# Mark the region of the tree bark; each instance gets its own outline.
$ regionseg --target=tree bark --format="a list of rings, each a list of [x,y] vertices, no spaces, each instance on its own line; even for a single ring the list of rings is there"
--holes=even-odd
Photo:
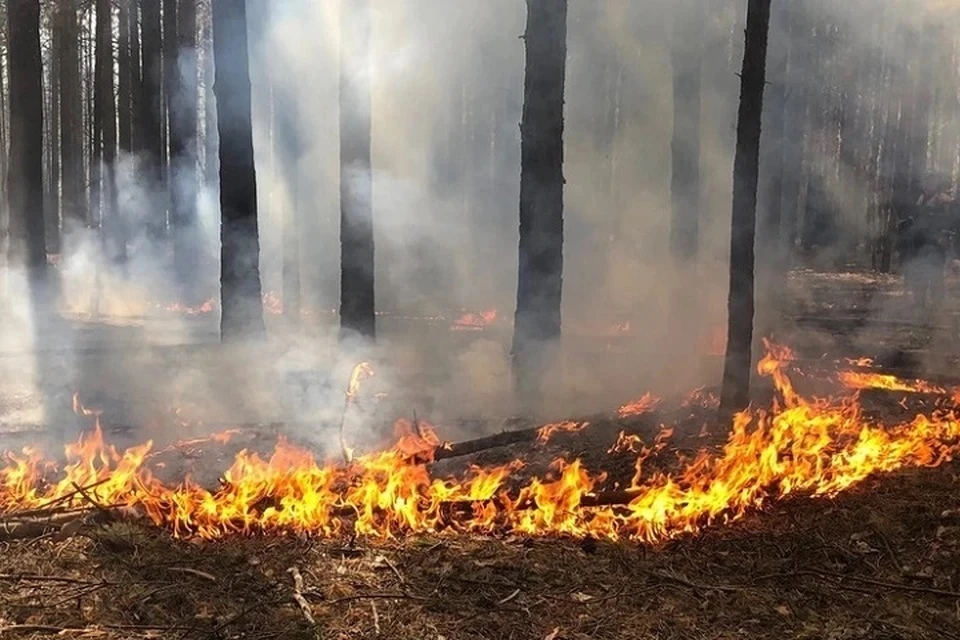
[[[117,57],[118,77],[117,81],[118,96],[117,100],[119,148],[125,152],[129,153],[133,151],[132,136],[133,121],[132,116],[132,85],[134,81],[131,59],[131,28],[136,29],[136,23],[131,27],[131,0],[118,0],[118,38]]]
[[[99,118],[100,148],[102,163],[102,232],[108,252],[108,258],[116,262],[125,262],[127,257],[125,232],[118,207],[116,172],[117,140],[117,113],[114,89],[114,62],[112,38],[112,8],[110,0],[96,0],[96,91],[97,113]]]
[[[65,231],[69,231],[71,227],[83,226],[86,222],[83,156],[83,124],[80,73],[80,50],[78,17],[73,0],[58,0],[55,18],[55,28],[59,32],[57,37],[60,98],[59,127],[61,133],[60,160],[62,176],[62,206]]]
[[[561,301],[562,297],[564,181],[563,171],[564,95],[566,62],[567,0],[527,0],[526,51],[524,97],[521,120],[521,164],[519,249],[517,301],[512,349],[512,364],[515,391],[522,402],[536,403],[549,346],[560,338],[561,330]]]
[[[287,194],[286,205],[282,222],[282,289],[284,313],[292,323],[299,323],[301,306],[300,257],[300,238],[301,176],[304,148],[299,105],[289,83],[276,90],[279,95],[274,107],[276,156],[278,171],[285,181]]]
[[[178,0],[177,17],[177,52],[172,79],[168,76],[168,115],[170,126],[170,171],[171,221],[174,234],[175,271],[183,299],[194,301],[197,295],[196,285],[199,260],[200,244],[197,240],[197,137],[198,113],[196,0]]]
[[[8,192],[10,216],[10,236],[9,259],[11,266],[25,269],[34,277],[41,277],[46,269],[46,254],[44,234],[43,153],[43,121],[42,62],[40,46],[40,0],[7,0],[8,24],[17,26],[9,29],[8,41],[10,94],[10,166],[8,176]]]
[[[721,412],[727,414],[746,408],[749,402],[749,391],[752,361],[752,345],[754,310],[754,252],[761,124],[771,0],[749,0],[743,65],[741,75],[741,87],[733,181],[733,200],[731,230],[727,345],[721,395]]]
[[[372,192],[371,144],[371,67],[370,58],[371,0],[353,0],[341,3],[340,119],[340,135],[341,279],[340,314],[341,338],[355,333],[373,340],[376,333],[375,310],[375,261]]]
[[[215,61],[215,86],[219,140],[221,227],[221,340],[225,342],[265,338],[259,268],[259,245],[257,215],[257,196],[252,125],[251,90],[247,34],[246,3],[233,0],[213,0],[213,41]]]
[[[147,231],[155,241],[166,234],[166,210],[159,195],[164,193],[163,184],[164,165],[162,79],[161,0],[141,0],[142,20],[142,114],[143,172],[147,188],[156,191],[156,196],[150,198],[151,209],[148,213]]]
[[[216,100],[214,89],[214,57],[212,39],[212,10],[206,14],[202,34],[202,39],[204,59],[203,66],[204,102],[204,174],[203,183],[208,189],[217,186],[219,173],[218,142]]]
[[[61,134],[60,129],[60,75],[59,44],[60,30],[53,28],[51,32],[51,46],[49,55],[48,92],[49,108],[45,117],[49,137],[48,144],[48,175],[45,176],[48,187],[45,203],[45,236],[47,240],[47,249],[50,254],[59,254],[61,250],[60,225],[60,178],[61,174],[60,157]]]
[[[703,57],[704,17],[697,9],[699,2],[674,2],[672,47],[673,81],[673,115],[671,196],[672,200],[671,251],[678,267],[683,267],[697,258],[699,243],[701,94],[701,78]]]
[[[131,98],[130,102],[131,114],[131,147],[133,151],[139,152],[145,148],[144,135],[145,130],[144,117],[144,80],[142,64],[142,44],[140,20],[141,16],[140,0],[131,0],[129,17],[130,31],[130,76]]]

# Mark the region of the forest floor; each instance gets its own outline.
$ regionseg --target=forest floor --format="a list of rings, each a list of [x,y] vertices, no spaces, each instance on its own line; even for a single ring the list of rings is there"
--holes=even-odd
[[[795,498],[770,504],[739,521],[659,545],[447,534],[378,542],[362,539],[311,540],[293,536],[259,536],[201,543],[175,539],[167,532],[125,521],[87,530],[81,535],[0,542],[0,637],[35,638],[388,638],[401,640],[516,639],[548,640],[657,638],[662,639],[960,639],[960,464],[953,462],[935,468],[906,470],[873,478],[834,499]],[[786,340],[806,359],[831,362],[842,355],[882,355],[891,367],[920,370],[939,380],[960,381],[950,370],[960,349],[952,344],[951,320],[929,324],[905,319],[896,280],[807,273],[793,303]],[[611,483],[629,481],[634,455],[606,453],[621,429],[650,439],[664,423],[678,427],[668,455],[649,460],[649,470],[669,469],[675,454],[720,446],[725,434],[708,407],[674,405],[630,420],[608,414],[592,416],[589,430],[556,436],[546,445],[516,444],[434,464],[433,476],[462,473],[469,464],[492,465],[522,457],[525,476],[544,473],[555,456],[580,457],[588,468],[608,471]],[[171,480],[189,475],[212,484],[242,446],[269,454],[278,434],[270,429],[255,428],[225,445],[171,449],[159,458]],[[879,419],[907,420],[917,408],[894,394],[863,394],[864,409]],[[952,300],[960,300],[960,283],[953,282]],[[295,575],[303,579],[298,602]],[[758,403],[768,394],[760,384]]]

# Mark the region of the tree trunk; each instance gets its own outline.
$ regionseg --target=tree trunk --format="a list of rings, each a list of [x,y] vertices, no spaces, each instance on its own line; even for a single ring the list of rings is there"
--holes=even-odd
[[[131,149],[138,152],[145,148],[144,135],[145,130],[144,115],[144,80],[142,62],[141,15],[140,0],[131,0],[129,17],[130,31],[130,76],[131,98],[130,103],[132,124],[131,125]]]
[[[673,79],[673,121],[671,194],[672,198],[671,251],[678,267],[684,267],[697,258],[699,240],[701,93],[701,77],[703,56],[704,16],[694,9],[698,2],[674,2],[672,49]]]
[[[754,252],[761,124],[771,0],[749,0],[738,120],[733,183],[734,187],[731,229],[727,346],[721,394],[721,412],[728,414],[746,408],[749,402],[749,388],[752,360],[751,354],[754,312]]]
[[[340,321],[342,337],[354,332],[369,339],[375,339],[375,292],[374,271],[375,263],[372,193],[371,148],[371,70],[369,46],[371,23],[371,0],[353,0],[341,3],[340,123],[341,277]]]
[[[43,170],[43,119],[42,62],[40,46],[40,0],[7,0],[8,24],[16,27],[9,29],[8,49],[9,53],[10,109],[10,167],[8,175],[8,192],[10,216],[10,237],[9,260],[12,266],[25,269],[35,278],[42,277],[46,269],[46,253],[44,235]]]
[[[83,112],[80,76],[80,57],[79,28],[76,9],[73,0],[58,0],[55,19],[55,27],[59,32],[56,40],[58,44],[60,101],[60,123],[61,141],[62,203],[64,232],[75,231],[76,227],[86,225],[85,201],[85,183],[83,163]]]
[[[300,257],[300,240],[301,174],[304,155],[303,133],[301,129],[300,109],[296,97],[290,89],[299,85],[286,82],[276,89],[279,99],[274,102],[275,136],[277,167],[278,172],[286,184],[287,196],[282,225],[282,289],[284,313],[292,323],[299,323],[301,306]]]
[[[46,115],[48,119],[46,123],[49,137],[48,144],[48,174],[46,178],[48,189],[45,201],[46,212],[45,217],[45,235],[47,242],[47,249],[50,254],[59,254],[61,250],[60,225],[60,145],[61,141],[60,126],[60,61],[58,56],[60,31],[54,27],[51,33],[51,46],[49,54],[49,88],[48,92],[49,108]]]
[[[159,195],[163,194],[164,154],[163,133],[162,74],[161,0],[141,0],[142,20],[142,113],[143,173],[147,189],[156,191],[156,195],[148,200],[152,203],[148,216],[147,229],[151,237],[156,240],[162,237],[166,231],[166,210]]]
[[[221,341],[257,340],[265,337],[259,268],[259,245],[257,215],[257,198],[252,125],[251,92],[245,3],[234,0],[213,0],[213,40],[216,75],[215,86],[219,140],[221,227]]]
[[[203,31],[203,48],[204,60],[203,64],[204,106],[204,172],[203,184],[208,188],[212,188],[217,185],[219,173],[218,141],[216,99],[214,88],[214,57],[212,39],[212,11],[206,15]]]
[[[116,262],[124,262],[126,258],[126,240],[117,204],[116,162],[117,146],[117,134],[116,109],[114,89],[114,63],[112,39],[112,8],[110,0],[96,0],[96,110],[99,120],[97,128],[100,134],[100,153],[102,161],[102,179],[101,230],[108,252],[108,258]]]
[[[564,93],[567,44],[567,0],[527,0],[526,51],[524,97],[521,120],[521,164],[519,248],[517,300],[512,351],[512,366],[516,394],[521,401],[536,406],[549,347],[560,338],[562,289],[564,180],[563,173]]]
[[[182,297],[186,300],[195,300],[197,293],[196,287],[200,247],[197,236],[197,136],[198,114],[196,0],[178,0],[177,25],[178,60],[174,62],[173,78],[168,77],[168,115],[170,126],[170,192],[172,207],[171,221],[174,235],[175,270]]]
[[[131,58],[131,30],[137,28],[135,23],[131,26],[131,0],[120,0],[118,4],[118,134],[120,149],[128,153],[132,152],[133,146],[132,129],[133,125],[132,110],[132,87],[134,80]]]

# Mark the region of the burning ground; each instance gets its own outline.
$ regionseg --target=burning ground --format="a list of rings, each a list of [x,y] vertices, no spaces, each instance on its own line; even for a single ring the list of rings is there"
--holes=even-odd
[[[885,637],[948,637],[960,624],[956,616],[960,577],[956,454],[960,432],[952,389],[877,373],[868,361],[841,362],[805,373],[787,349],[773,346],[759,368],[776,390],[769,407],[737,416],[729,433],[715,428],[710,390],[698,390],[683,402],[667,403],[647,395],[609,415],[517,430],[497,447],[443,442],[442,433],[419,421],[398,420],[396,443],[387,449],[325,460],[294,444],[259,434],[229,433],[154,450],[148,443],[116,452],[95,432],[70,448],[60,468],[36,451],[9,456],[2,474],[5,545],[3,582],[5,626],[20,634],[57,632],[170,637],[310,637],[315,624],[329,637],[651,637]],[[219,488],[202,481],[171,481],[220,463],[225,470]],[[792,385],[832,388],[834,399],[818,399]],[[96,412],[77,406],[94,423]],[[351,384],[347,404],[360,392]]]

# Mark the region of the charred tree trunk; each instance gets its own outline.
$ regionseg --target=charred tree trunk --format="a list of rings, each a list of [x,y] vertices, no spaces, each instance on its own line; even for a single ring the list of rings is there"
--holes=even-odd
[[[374,272],[375,262],[372,193],[371,145],[371,69],[369,47],[371,24],[371,0],[354,0],[341,4],[340,123],[341,278],[340,316],[342,337],[354,332],[368,339],[375,339],[375,289]]]
[[[728,414],[746,408],[749,398],[754,310],[754,252],[761,124],[771,0],[749,0],[738,120],[733,185],[734,190],[731,229],[727,346],[721,394],[721,411]]]
[[[76,8],[73,0],[58,0],[55,19],[55,27],[59,32],[57,36],[60,97],[60,127],[61,137],[62,207],[65,233],[86,224],[85,201],[85,183],[83,161],[83,112],[81,89],[79,28]]]
[[[697,9],[698,3],[676,2],[674,19],[672,44],[673,84],[673,122],[671,195],[672,199],[671,250],[678,267],[683,267],[696,259],[699,245],[701,92],[701,77],[703,57],[704,17]]]
[[[563,168],[564,94],[567,45],[567,0],[527,0],[526,51],[524,97],[521,120],[521,166],[518,289],[512,352],[512,365],[515,389],[520,400],[536,402],[550,344],[559,340],[561,332],[562,269],[563,265]]]
[[[259,268],[259,243],[257,217],[257,198],[252,125],[251,90],[247,34],[246,3],[233,0],[213,0],[213,40],[216,75],[215,85],[219,139],[221,230],[221,340],[225,342],[265,338]]]
[[[135,81],[133,74],[131,58],[131,29],[136,29],[136,24],[131,25],[131,0],[120,0],[118,4],[118,107],[118,130],[119,148],[125,152],[130,153],[133,149],[132,130],[133,126],[132,107],[132,87]]]
[[[183,299],[194,300],[197,294],[195,287],[199,265],[200,244],[197,240],[197,136],[198,114],[196,0],[179,0],[177,12],[177,37],[178,59],[174,63],[173,79],[168,76],[168,117],[170,125],[170,194],[172,206],[171,220],[174,236],[175,271]]]
[[[161,5],[159,0],[142,0],[141,6],[142,16],[142,113],[143,173],[148,190],[155,190],[158,195],[163,193],[164,156],[163,131]],[[147,231],[153,239],[160,239],[166,232],[166,211],[162,204],[153,204],[148,214]],[[151,197],[150,202],[155,203],[163,201],[158,197]]]
[[[112,9],[110,0],[96,0],[96,111],[99,121],[97,125],[100,136],[100,153],[102,162],[101,215],[102,225],[101,232],[108,250],[108,258],[116,262],[124,262],[126,258],[126,240],[119,214],[117,199],[116,164],[117,146],[117,117],[114,88],[114,62],[112,40]]]
[[[8,175],[8,192],[10,216],[10,238],[9,257],[11,266],[26,269],[34,283],[38,283],[46,271],[46,254],[44,234],[43,153],[43,101],[42,80],[43,74],[40,44],[40,0],[7,0],[7,13],[9,28],[8,49],[9,53],[10,107],[10,167]]]

